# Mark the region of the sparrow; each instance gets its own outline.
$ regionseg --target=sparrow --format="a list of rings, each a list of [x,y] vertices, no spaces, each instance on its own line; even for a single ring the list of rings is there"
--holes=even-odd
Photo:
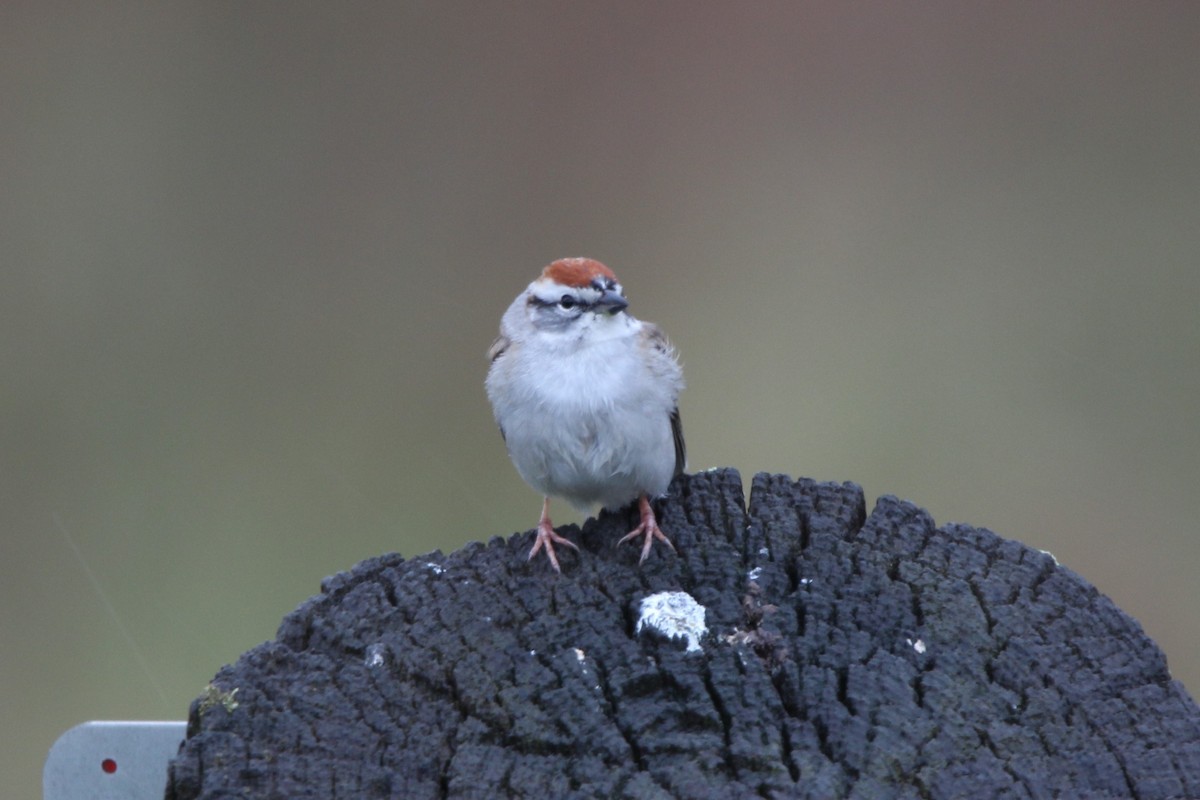
[[[522,479],[544,497],[530,560],[543,548],[555,571],[561,572],[554,545],[579,548],[555,532],[549,516],[550,497],[562,498],[584,513],[596,505],[616,510],[636,500],[641,522],[617,543],[644,538],[639,564],[645,561],[656,539],[675,549],[658,524],[649,499],[664,494],[672,478],[685,469],[685,447],[677,401],[685,382],[673,348],[658,327],[632,317],[621,285],[609,267],[590,258],[566,258],[554,261],[512,302],[501,319],[500,334],[489,350],[490,368],[484,384],[507,451]]]

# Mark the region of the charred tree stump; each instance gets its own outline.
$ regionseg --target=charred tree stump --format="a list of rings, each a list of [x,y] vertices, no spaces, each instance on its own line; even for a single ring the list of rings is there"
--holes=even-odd
[[[721,470],[678,478],[659,509],[679,554],[660,546],[639,569],[635,546],[614,547],[633,520],[622,512],[559,530],[581,545],[582,555],[561,551],[564,572],[557,576],[542,557],[527,563],[531,533],[408,560],[396,555],[374,558],[324,582],[321,592],[283,620],[276,640],[257,647],[218,673],[209,692],[191,706],[187,741],[171,765],[167,798],[656,798],[1200,798],[1200,711],[1137,623],[1049,555],[967,525],[936,527],[927,512],[887,496],[867,515],[860,487],[762,474],[754,478],[748,511],[737,471]],[[638,624],[644,598],[665,591],[688,593],[703,609],[707,632],[689,642]]]

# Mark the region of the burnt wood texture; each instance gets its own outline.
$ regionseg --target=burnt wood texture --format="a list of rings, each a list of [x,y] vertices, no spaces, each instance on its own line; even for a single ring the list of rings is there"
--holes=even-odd
[[[678,554],[660,545],[639,569],[638,548],[614,544],[635,522],[629,510],[558,530],[579,544],[583,553],[562,552],[563,573],[557,576],[543,557],[527,561],[532,532],[406,560],[397,554],[371,559],[325,581],[320,592],[284,619],[277,636],[218,672],[209,691],[191,706],[187,740],[170,767],[167,797],[176,800],[246,798],[1055,798],[1200,798],[1200,711],[1139,625],[1084,580],[1039,551],[966,524],[937,527],[926,511],[892,497],[881,498],[868,516],[859,486],[759,474],[753,481],[748,508],[738,472],[726,469],[678,477],[657,509]],[[684,591],[706,610],[699,650],[638,625],[641,599],[662,591]]]

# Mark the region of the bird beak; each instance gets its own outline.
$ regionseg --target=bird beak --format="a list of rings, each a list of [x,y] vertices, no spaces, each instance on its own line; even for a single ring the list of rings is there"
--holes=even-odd
[[[622,295],[615,291],[611,290],[605,290],[600,299],[595,302],[595,307],[601,311],[605,311],[612,316],[628,307],[628,301]]]

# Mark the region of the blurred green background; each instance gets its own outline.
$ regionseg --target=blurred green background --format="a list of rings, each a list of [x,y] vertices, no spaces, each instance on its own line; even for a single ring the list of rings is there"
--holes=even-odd
[[[482,388],[488,348],[506,304],[554,257],[585,254],[607,262],[625,283],[635,315],[663,324],[681,352],[689,385],[681,404],[693,470],[719,465],[862,483],[870,498],[893,493],[927,507],[939,522],[966,521],[1050,551],[1141,621],[1190,690],[1200,687],[1200,570],[1195,503],[1200,477],[1200,59],[1200,5],[1193,3],[470,4],[440,1],[397,4],[198,3],[68,5],[16,2],[0,8],[0,493],[0,616],[0,767],[9,797],[37,797],[44,753],[60,732],[85,719],[180,718],[218,668],[274,634],[280,618],[317,590],[320,578],[387,550],[415,555],[532,527],[540,502],[509,465]]]

